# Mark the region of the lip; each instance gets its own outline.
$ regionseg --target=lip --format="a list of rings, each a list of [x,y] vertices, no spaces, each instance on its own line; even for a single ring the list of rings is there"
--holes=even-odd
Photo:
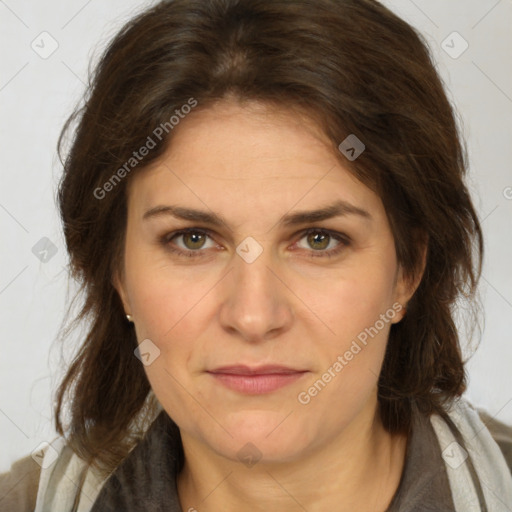
[[[286,374],[302,372],[304,371],[280,365],[265,365],[252,367],[245,365],[231,365],[217,368],[208,372],[216,374],[218,373],[240,375],[257,375],[280,374]]]
[[[245,394],[256,395],[268,393],[275,391],[294,382],[299,379],[309,371],[299,370],[283,366],[270,365],[255,367],[250,367],[243,365],[221,367],[207,372],[211,375],[220,383],[232,390]]]

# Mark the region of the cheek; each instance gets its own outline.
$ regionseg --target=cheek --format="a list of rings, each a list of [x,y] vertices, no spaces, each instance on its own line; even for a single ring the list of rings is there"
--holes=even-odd
[[[364,406],[376,391],[376,387],[386,348],[389,331],[397,312],[393,307],[393,272],[384,272],[376,268],[371,272],[367,266],[366,271],[360,272],[355,270],[348,276],[338,279],[335,286],[331,285],[331,294],[318,297],[317,305],[323,312],[322,320],[334,331],[334,335],[318,339],[314,354],[320,358],[316,373],[311,378],[300,390],[296,398],[304,415],[305,427],[313,432],[316,424],[313,418],[321,416],[325,429],[336,429],[343,425],[347,425]]]
[[[394,307],[394,261],[391,254],[388,261],[373,259],[359,260],[357,265],[345,269],[329,282],[315,281],[314,291],[310,295],[323,322],[329,326],[331,334],[318,340],[315,349],[316,355],[321,358],[317,373],[303,390],[302,403],[308,403],[313,407],[307,409],[311,412],[318,407],[318,411],[337,401],[344,406],[332,415],[340,420],[339,415],[349,415],[360,407],[375,388],[383,361],[390,329],[397,313]],[[330,293],[318,293],[321,287]],[[304,292],[308,288],[304,284]]]
[[[340,340],[342,346],[356,337],[359,333],[372,326],[380,319],[381,315],[391,309],[394,301],[394,268],[392,262],[390,266],[361,261],[359,265],[345,268],[335,276],[326,276],[325,279],[315,280],[306,279],[303,283],[303,295],[312,306],[312,310],[318,313],[319,318],[330,328],[333,340]]]
[[[144,369],[151,386],[157,398],[164,406],[167,411],[171,411],[174,419],[184,425],[193,417],[200,417],[204,412],[197,401],[191,400],[189,392],[193,389],[191,382],[191,361],[201,352],[201,335],[210,318],[210,310],[206,311],[209,293],[217,280],[198,279],[191,276],[189,272],[177,269],[173,272],[167,267],[156,272],[132,273],[131,287],[132,301],[138,341],[149,339],[158,348],[158,356]],[[195,429],[193,422],[188,428]],[[199,396],[196,389],[193,396]]]
[[[168,394],[172,398],[169,388],[174,388],[173,394],[180,390],[179,382],[187,385],[191,377],[189,373],[193,360],[203,353],[202,345],[205,331],[215,318],[215,308],[212,299],[215,294],[215,287],[220,277],[210,270],[202,270],[153,264],[134,268],[130,274],[129,289],[137,336],[139,343],[148,338],[157,347],[159,355],[153,364],[144,367],[152,386],[158,394]]]
[[[184,265],[171,264],[169,256],[159,249],[151,248],[144,250],[128,239],[125,263],[127,280],[126,284],[133,316],[136,320],[138,338],[142,339],[147,337],[153,340],[158,344],[185,326],[190,327],[190,318],[193,314],[196,307],[202,299],[215,284],[215,277],[210,269]]]

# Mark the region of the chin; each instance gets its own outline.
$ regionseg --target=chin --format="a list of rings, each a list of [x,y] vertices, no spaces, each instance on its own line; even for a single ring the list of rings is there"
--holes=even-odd
[[[305,436],[304,431],[297,419],[292,419],[293,413],[287,418],[282,412],[262,411],[247,411],[234,414],[220,423],[234,437],[230,437],[223,429],[215,439],[205,440],[218,454],[237,462],[243,462],[248,457],[261,462],[273,463],[293,461],[300,457],[301,453],[309,447],[313,439],[309,439]]]

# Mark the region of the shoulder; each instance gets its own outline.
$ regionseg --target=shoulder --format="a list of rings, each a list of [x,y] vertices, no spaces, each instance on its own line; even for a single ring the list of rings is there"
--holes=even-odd
[[[12,464],[10,470],[0,475],[0,511],[34,512],[41,512],[49,510],[57,510],[64,512],[75,510],[82,512],[90,510],[96,496],[106,478],[88,466],[70,447],[62,437],[58,437],[44,446],[38,454],[29,455],[18,460]]]
[[[472,403],[462,396],[450,403],[446,410],[448,414],[455,423],[460,432],[465,434],[466,440],[474,449],[476,456],[495,457],[493,464],[501,465],[502,470],[509,473],[506,478],[512,477],[512,425],[506,424],[487,412],[484,408]],[[499,464],[498,459],[503,459]]]
[[[476,408],[477,411],[481,420],[489,431],[503,454],[509,468],[512,474],[512,425],[509,425],[498,420],[482,409]]]
[[[0,510],[24,512],[31,512],[35,509],[38,487],[41,471],[41,467],[31,455],[27,455],[13,463],[9,471],[0,474]]]
[[[438,438],[450,484],[456,510],[466,510],[470,502],[486,502],[489,510],[502,510],[501,503],[512,503],[512,477],[510,455],[506,453],[510,446],[511,427],[485,414],[472,404],[462,397],[445,404],[445,413],[431,415],[430,419]]]

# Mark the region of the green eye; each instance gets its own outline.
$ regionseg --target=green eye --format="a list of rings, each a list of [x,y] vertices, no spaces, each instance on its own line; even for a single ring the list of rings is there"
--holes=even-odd
[[[309,252],[311,257],[332,257],[339,253],[351,243],[349,237],[341,233],[333,232],[327,230],[316,228],[311,228],[305,232],[300,240],[305,238],[308,247],[299,247]],[[332,241],[336,241],[338,243],[333,247],[327,250]],[[312,247],[312,251],[308,249]]]
[[[308,233],[307,238],[308,244],[316,250],[322,250],[327,248],[329,244],[330,239],[330,235],[318,232]]]
[[[181,235],[183,242],[187,249],[193,250],[202,248],[205,242],[207,236],[203,233],[197,232],[188,232]]]
[[[180,256],[195,257],[201,257],[204,253],[203,249],[207,249],[212,247],[205,247],[205,244],[210,235],[207,231],[200,229],[191,228],[182,230],[164,235],[160,240],[165,249]],[[180,239],[182,240],[181,245],[176,243],[175,241]]]

